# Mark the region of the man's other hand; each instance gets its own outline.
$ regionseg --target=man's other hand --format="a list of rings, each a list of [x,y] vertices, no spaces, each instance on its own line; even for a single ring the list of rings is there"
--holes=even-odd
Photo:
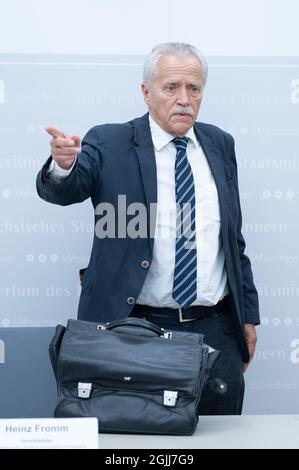
[[[50,142],[52,158],[55,160],[60,167],[67,170],[71,168],[75,160],[77,155],[81,150],[81,141],[80,137],[76,136],[68,136],[54,127],[46,127],[45,129],[49,135],[51,135],[52,139]]]
[[[255,326],[256,325],[248,323],[244,325],[244,332],[247,345],[249,354],[249,361],[248,363],[244,363],[243,371],[245,372],[248,367],[250,362],[254,355],[257,339],[257,338]]]

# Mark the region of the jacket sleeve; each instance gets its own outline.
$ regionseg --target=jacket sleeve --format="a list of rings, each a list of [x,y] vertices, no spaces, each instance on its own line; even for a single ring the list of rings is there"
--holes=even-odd
[[[82,142],[81,151],[78,155],[76,163],[71,173],[65,178],[59,181],[55,181],[47,172],[52,160],[51,155],[37,175],[36,183],[37,191],[40,197],[46,201],[63,206],[81,202],[90,197],[93,198],[96,192],[99,181],[101,162],[101,158],[100,145],[97,138],[97,133],[94,127],[87,133]]]
[[[233,137],[229,134],[230,142],[230,151],[232,160],[234,181],[236,192],[238,209],[237,226],[237,241],[240,259],[242,276],[243,303],[244,319],[244,323],[260,324],[259,307],[258,294],[254,283],[250,259],[248,257],[245,253],[245,248],[246,246],[244,238],[242,234],[242,215],[238,184],[238,173],[234,141]]]

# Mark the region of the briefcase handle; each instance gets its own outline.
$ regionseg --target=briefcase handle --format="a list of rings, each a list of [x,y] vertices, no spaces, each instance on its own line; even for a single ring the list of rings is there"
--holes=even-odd
[[[164,330],[160,328],[156,325],[144,319],[142,319],[134,317],[129,317],[127,318],[122,319],[118,320],[115,320],[111,322],[106,324],[105,327],[106,330],[111,330],[118,327],[128,326],[131,327],[137,327],[145,329],[154,333],[160,336],[164,336]]]

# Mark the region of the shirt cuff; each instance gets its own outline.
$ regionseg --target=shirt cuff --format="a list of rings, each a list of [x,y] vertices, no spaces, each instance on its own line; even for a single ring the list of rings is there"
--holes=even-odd
[[[76,162],[76,158],[73,163],[73,164],[70,169],[65,169],[59,166],[57,162],[53,159],[52,160],[49,167],[47,171],[47,176],[48,176],[52,179],[57,180],[59,181],[64,179],[71,173]]]

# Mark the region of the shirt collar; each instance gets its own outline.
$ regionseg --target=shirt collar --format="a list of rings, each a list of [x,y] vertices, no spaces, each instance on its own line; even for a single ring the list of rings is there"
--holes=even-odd
[[[159,126],[153,119],[149,114],[149,122],[151,134],[154,146],[157,151],[159,151],[173,140],[174,137]],[[187,137],[191,140],[195,147],[199,147],[199,144],[196,138],[193,127],[191,127],[187,132],[185,135]]]

